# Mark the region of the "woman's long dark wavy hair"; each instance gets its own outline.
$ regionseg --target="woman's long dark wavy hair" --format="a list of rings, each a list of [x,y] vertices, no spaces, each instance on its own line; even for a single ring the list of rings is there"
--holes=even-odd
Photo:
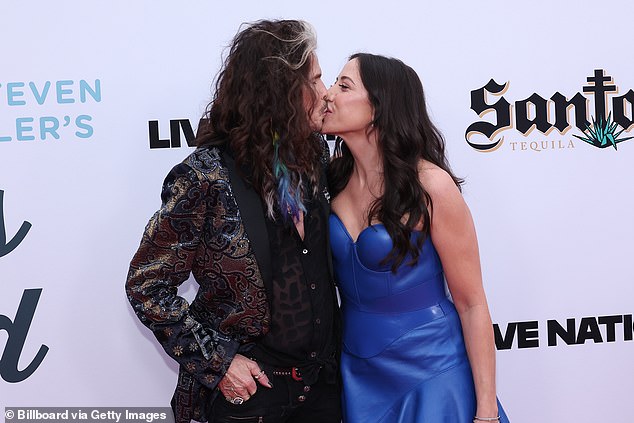
[[[459,188],[463,181],[451,173],[445,154],[445,142],[440,132],[433,124],[428,115],[422,83],[414,70],[398,59],[364,53],[358,53],[349,57],[358,61],[360,76],[374,110],[373,127],[378,130],[378,142],[383,168],[383,195],[371,204],[367,217],[368,222],[379,221],[384,225],[393,242],[393,248],[382,263],[391,262],[394,273],[409,253],[413,259],[407,264],[416,264],[425,238],[429,235],[433,209],[432,199],[420,182],[418,168],[421,159],[431,162],[449,173]],[[338,142],[334,158],[329,167],[328,177],[330,194],[334,197],[345,188],[351,176],[354,160],[345,143]],[[422,234],[414,246],[410,241],[411,232],[422,222]],[[402,221],[407,215],[407,222]]]
[[[262,20],[250,24],[235,36],[216,80],[214,97],[208,106],[204,118],[205,126],[199,129],[198,146],[217,146],[228,142],[239,168],[248,170],[251,183],[265,201],[268,215],[274,218],[274,210],[281,207],[278,189],[281,180],[275,174],[273,160],[277,157],[278,169],[281,165],[287,172],[286,184],[302,209],[306,194],[303,182],[307,177],[316,191],[320,170],[319,159],[322,152],[321,144],[311,128],[310,117],[312,111],[306,112],[306,103],[315,104],[316,94],[309,84],[312,57],[316,47],[316,37],[312,26],[306,22],[297,20]]]

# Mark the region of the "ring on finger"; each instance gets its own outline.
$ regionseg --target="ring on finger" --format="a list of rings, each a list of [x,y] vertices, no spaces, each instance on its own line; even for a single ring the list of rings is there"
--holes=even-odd
[[[261,370],[258,374],[254,376],[254,379],[257,380],[263,376],[265,372],[263,371],[265,370]]]
[[[239,396],[237,396],[232,399],[230,399],[230,402],[235,405],[240,405],[244,403],[245,399]]]

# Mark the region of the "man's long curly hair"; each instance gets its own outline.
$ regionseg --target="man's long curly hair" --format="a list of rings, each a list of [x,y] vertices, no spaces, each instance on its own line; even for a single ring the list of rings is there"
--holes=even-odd
[[[304,201],[310,193],[305,192],[304,183],[307,179],[314,188],[314,194],[317,190],[320,168],[321,145],[311,126],[310,116],[313,110],[306,110],[307,104],[316,105],[316,94],[310,83],[310,72],[316,45],[316,37],[312,26],[306,22],[297,20],[262,20],[249,24],[236,35],[231,44],[222,69],[217,77],[214,96],[207,108],[204,118],[205,126],[199,129],[199,146],[220,145],[228,143],[239,168],[247,171],[245,176],[265,201],[268,215],[273,218],[276,210],[286,214],[285,205],[280,206],[280,187],[279,166],[287,170],[286,184],[302,210]]]
[[[423,242],[430,231],[433,209],[432,198],[420,182],[418,169],[421,159],[436,165],[447,172],[459,188],[463,181],[452,173],[445,154],[445,142],[440,132],[431,121],[428,113],[422,83],[413,69],[397,59],[365,53],[356,53],[349,58],[358,60],[360,76],[374,111],[372,126],[379,133],[378,146],[382,160],[383,182],[383,194],[371,204],[367,218],[368,222],[378,221],[383,223],[393,242],[393,249],[382,262],[391,262],[392,272],[410,255],[409,265],[417,262]],[[335,156],[328,169],[329,193],[333,198],[345,188],[353,171],[354,159],[347,146],[338,141]],[[411,234],[422,221],[421,234],[414,245],[410,240]]]

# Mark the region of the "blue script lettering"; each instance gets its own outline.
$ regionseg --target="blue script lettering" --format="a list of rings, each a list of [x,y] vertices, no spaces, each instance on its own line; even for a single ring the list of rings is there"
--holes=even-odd
[[[33,135],[25,135],[25,132],[32,131],[34,127],[26,125],[29,123],[32,123],[34,119],[32,118],[17,118],[16,121],[16,131],[17,139],[21,141],[28,141],[36,139]]]
[[[43,105],[49,100],[57,102],[59,104],[70,104],[78,102],[85,103],[89,101],[100,102],[102,98],[101,87],[101,81],[97,78],[92,83],[83,79],[78,81],[68,80],[59,80],[54,82],[46,81],[38,86],[38,83],[32,81],[28,83],[28,90],[25,90],[26,82],[10,82],[6,84],[7,96],[7,104],[10,106],[24,106],[34,101],[39,105]],[[51,93],[51,87],[54,87],[54,93]]]
[[[75,123],[79,129],[85,130],[85,132],[75,131],[75,135],[80,138],[90,138],[93,134],[93,127],[90,125],[83,122],[86,121],[91,121],[92,117],[88,115],[81,115],[76,118]]]
[[[64,135],[66,140],[72,135],[84,139],[91,138],[94,134],[94,129],[91,123],[93,119],[90,115],[83,114],[73,118],[67,115],[60,119],[54,116],[43,116],[38,118],[30,117],[21,117],[16,119],[16,128],[15,138],[19,141],[34,141],[38,136],[40,140],[61,139]],[[0,136],[0,143],[14,140],[12,136]],[[69,128],[65,134],[64,131],[65,127]]]
[[[34,82],[29,82],[29,86],[38,104],[40,105],[44,104],[44,102],[48,94],[51,85],[50,81],[46,81],[46,82],[43,89],[41,93],[38,91],[37,87]]]
[[[63,95],[67,94],[71,94],[73,93],[72,89],[65,89],[64,86],[72,86],[73,81],[69,80],[65,80],[56,82],[57,102],[59,104],[69,103],[73,103],[76,101],[72,98],[64,98]]]
[[[101,87],[100,80],[96,79],[94,83],[94,88],[91,87],[86,80],[80,80],[80,99],[81,103],[86,103],[86,95],[87,93],[92,97],[95,102],[101,102]]]
[[[10,106],[21,105],[26,105],[26,100],[16,100],[15,97],[24,97],[24,92],[16,89],[19,88],[24,87],[25,84],[21,82],[13,82],[7,84],[7,101]]]
[[[47,136],[46,135],[47,133],[52,135],[55,139],[59,139],[60,135],[56,132],[59,127],[59,122],[57,118],[49,116],[40,118],[40,139],[45,140]],[[46,124],[50,122],[50,126]]]

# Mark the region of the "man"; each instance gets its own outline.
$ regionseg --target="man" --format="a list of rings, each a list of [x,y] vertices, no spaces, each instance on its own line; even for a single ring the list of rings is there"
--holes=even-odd
[[[151,329],[168,354],[180,363],[178,384],[172,403],[176,421],[249,421],[339,423],[341,418],[337,366],[340,324],[329,255],[327,223],[329,209],[324,174],[328,149],[317,133],[323,124],[325,88],[315,50],[317,41],[311,26],[302,20],[258,21],[236,34],[217,82],[215,95],[207,110],[205,127],[199,128],[199,147],[169,173],[163,185],[161,209],[151,218],[130,268],[126,286],[127,295],[139,319]],[[201,287],[191,304],[177,294],[177,288],[191,273]]]

